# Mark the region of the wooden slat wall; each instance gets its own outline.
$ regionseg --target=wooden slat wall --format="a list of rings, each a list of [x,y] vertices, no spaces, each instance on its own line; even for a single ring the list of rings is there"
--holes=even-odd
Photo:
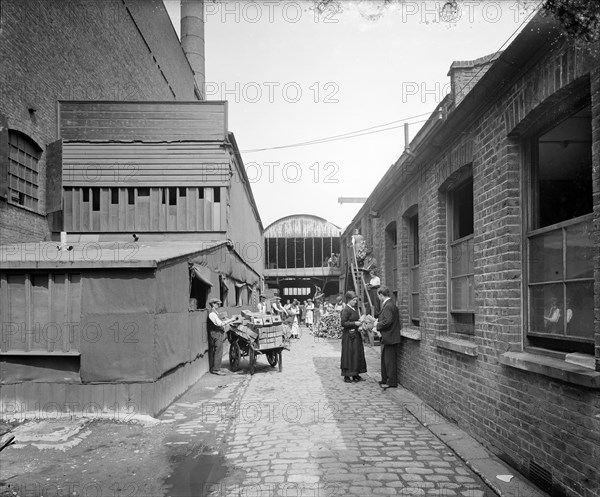
[[[171,187],[162,188],[154,187],[148,188],[150,196],[138,196],[138,188],[134,188],[134,205],[129,205],[129,188],[118,188],[118,204],[113,204],[111,188],[83,187],[89,190],[89,202],[83,202],[83,188],[64,188],[64,225],[66,230],[72,232],[128,232],[177,231],[186,232],[209,231],[226,231],[226,210],[228,190],[226,187],[218,187],[220,191],[220,202],[214,202],[215,187],[200,188],[196,187],[185,188],[185,196],[181,195],[180,189],[176,188],[177,205],[169,205],[169,191]],[[100,195],[100,211],[93,211],[93,188],[98,188]],[[163,189],[165,202],[163,203]]]
[[[205,141],[222,141],[226,139],[227,129],[226,102],[91,102],[60,102],[60,135],[63,140],[103,140],[128,141],[135,140],[163,142],[188,140]]]
[[[196,143],[92,143],[64,142],[63,147],[63,187],[87,185],[106,187],[139,186],[226,186],[230,180],[229,173],[230,159],[226,151],[216,144]]]

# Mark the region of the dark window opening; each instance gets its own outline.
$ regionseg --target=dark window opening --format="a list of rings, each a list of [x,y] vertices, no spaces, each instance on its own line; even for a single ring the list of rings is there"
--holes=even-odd
[[[89,202],[89,188],[82,188],[82,196],[83,194],[82,200],[84,202]]]
[[[208,296],[210,291],[211,287],[204,283],[198,278],[192,277],[190,293],[190,298],[195,305],[195,309],[202,309],[206,308]],[[191,307],[193,308],[193,304]]]
[[[177,205],[177,188],[173,187],[170,187],[169,190],[169,205],[172,206]]]
[[[161,202],[162,204],[166,204],[166,190],[167,189],[163,188],[161,190]]]
[[[200,187],[198,189],[198,198],[200,199],[204,199],[204,188]]]
[[[472,179],[457,188],[452,193],[453,217],[453,235],[452,240],[454,241],[474,233],[474,221],[473,198],[473,182]]]
[[[149,197],[150,195],[150,189],[147,187],[142,187],[137,189],[137,196],[140,197]]]
[[[128,205],[134,205],[135,203],[135,189],[130,187],[131,188],[127,188],[128,198]]]
[[[100,189],[96,187],[95,187],[91,189],[92,191],[92,210],[95,211],[100,211]]]
[[[219,202],[221,201],[221,191],[220,187],[215,187],[214,190],[214,202],[218,203]]]
[[[187,188],[181,187],[179,189],[179,196],[182,197],[186,197],[187,195]]]
[[[111,204],[118,204],[119,202],[119,189],[117,188],[111,188]]]
[[[537,168],[534,168],[534,179],[537,175],[538,200],[536,212],[538,221],[533,228],[540,228],[578,217],[593,212],[592,151],[592,137],[591,112],[589,106],[537,138],[534,145],[535,160]]]

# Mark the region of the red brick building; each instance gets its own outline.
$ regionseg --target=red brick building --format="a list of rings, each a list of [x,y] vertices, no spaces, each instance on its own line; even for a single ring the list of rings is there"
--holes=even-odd
[[[554,20],[537,15],[501,55],[453,64],[450,70],[452,91],[441,103],[398,161],[389,169],[343,235],[341,247],[347,247],[354,229],[359,228],[380,264],[382,283],[392,288],[402,315],[404,339],[399,354],[400,381],[549,493],[581,497],[597,496],[600,488],[600,206],[600,65],[597,46],[579,49],[565,39]]]
[[[2,4],[0,24],[0,59],[3,63],[0,76],[0,244],[48,240],[51,235],[46,216],[48,212],[47,192],[56,187],[56,178],[46,174],[47,145],[59,139],[57,105],[59,100],[160,101],[198,101],[202,95],[202,83],[197,80],[161,0],[134,1],[104,0],[97,2],[82,0],[39,1],[35,0],[4,0]]]

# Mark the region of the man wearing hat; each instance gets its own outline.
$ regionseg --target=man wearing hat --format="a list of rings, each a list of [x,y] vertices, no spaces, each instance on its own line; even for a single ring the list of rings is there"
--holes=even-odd
[[[222,320],[218,313],[218,309],[222,302],[216,298],[212,298],[208,300],[209,310],[207,323],[209,354],[209,372],[216,375],[226,375],[221,369],[223,351],[223,345],[225,334],[225,326],[236,319],[233,318]]]
[[[276,312],[282,319],[283,321],[286,317],[287,319],[288,314],[287,310],[282,306],[281,302],[281,298],[277,296],[276,295],[273,299],[272,306],[272,310]]]

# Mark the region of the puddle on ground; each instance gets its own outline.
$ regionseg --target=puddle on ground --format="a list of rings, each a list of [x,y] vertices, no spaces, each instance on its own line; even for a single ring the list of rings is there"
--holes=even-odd
[[[171,473],[165,481],[168,491],[167,495],[171,497],[204,497],[210,495],[219,486],[219,482],[227,475],[227,469],[225,459],[222,455],[212,453],[205,447],[199,446],[185,454],[176,455],[172,456],[170,461],[172,468]]]

